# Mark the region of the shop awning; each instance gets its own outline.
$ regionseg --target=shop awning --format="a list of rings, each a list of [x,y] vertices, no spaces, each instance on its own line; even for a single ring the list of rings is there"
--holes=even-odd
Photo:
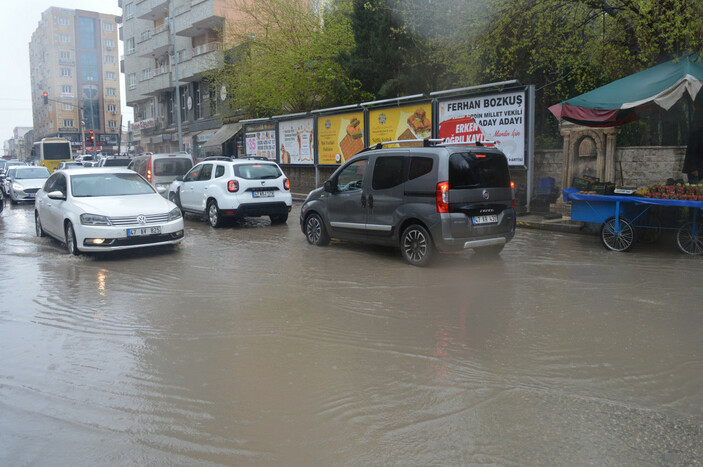
[[[225,142],[231,138],[241,130],[242,126],[240,123],[233,123],[224,125],[207,141],[200,148],[204,150],[211,149],[220,149],[221,145]]]
[[[699,55],[691,54],[653,67],[615,81],[586,93],[549,107],[557,119],[564,120],[586,126],[599,127],[608,127],[621,125],[638,119],[637,110],[657,105],[668,111],[687,92],[695,103],[699,105],[703,104],[703,64]]]

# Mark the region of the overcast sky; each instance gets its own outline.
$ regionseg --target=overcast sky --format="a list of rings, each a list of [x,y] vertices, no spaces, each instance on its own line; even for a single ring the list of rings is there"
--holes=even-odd
[[[2,11],[0,15],[0,85],[0,150],[5,140],[11,139],[14,127],[33,127],[32,117],[29,54],[29,44],[32,34],[36,29],[41,18],[41,13],[53,6],[63,8],[96,11],[117,16],[121,15],[121,10],[118,6],[118,0],[0,0]],[[120,74],[120,82],[123,118],[123,129],[127,127],[127,121],[133,121],[132,109],[125,107],[124,75]],[[120,55],[122,54],[122,42],[118,40]]]

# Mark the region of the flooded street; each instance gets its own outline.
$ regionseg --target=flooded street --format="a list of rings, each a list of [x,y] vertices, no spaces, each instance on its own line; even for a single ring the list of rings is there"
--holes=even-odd
[[[186,239],[177,249],[139,250],[112,255],[70,257],[57,241],[34,236],[33,205],[8,205],[0,218],[0,465],[340,465],[700,465],[703,461],[703,261],[683,254],[669,241],[635,248],[631,253],[609,253],[594,236],[521,229],[496,261],[473,258],[470,252],[442,257],[430,268],[405,265],[398,250],[336,242],[325,248],[308,246],[298,224],[300,203],[295,203],[287,224],[271,226],[267,218],[215,229],[193,217],[186,217]]]

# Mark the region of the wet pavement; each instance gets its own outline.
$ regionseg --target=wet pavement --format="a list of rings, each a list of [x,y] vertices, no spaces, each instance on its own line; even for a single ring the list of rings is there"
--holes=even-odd
[[[443,256],[429,269],[405,265],[397,250],[336,242],[325,248],[308,246],[298,226],[299,202],[286,225],[272,226],[263,218],[215,230],[193,217],[186,217],[186,240],[178,248],[94,256],[69,257],[57,241],[35,238],[31,205],[7,206],[0,218],[0,465],[350,465],[700,465],[703,461],[703,308],[700,304],[702,259],[681,254],[672,242],[638,247],[631,254],[605,251],[597,236],[521,228],[498,260],[478,260],[470,252]]]

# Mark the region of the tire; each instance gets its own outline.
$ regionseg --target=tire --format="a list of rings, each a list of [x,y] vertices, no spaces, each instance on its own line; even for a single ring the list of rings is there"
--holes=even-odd
[[[501,245],[497,245],[479,248],[474,249],[474,255],[478,257],[485,258],[495,257],[499,255],[503,250],[505,245],[503,244]]]
[[[631,249],[635,241],[635,231],[630,221],[623,217],[619,217],[619,221],[618,234],[615,233],[616,227],[615,217],[611,217],[605,221],[601,229],[601,239],[604,246],[608,249],[618,252],[625,252]]]
[[[273,215],[269,216],[272,224],[282,224],[287,222],[288,217],[288,213],[284,213],[284,214]]]
[[[305,233],[307,241],[312,245],[319,246],[324,246],[329,244],[330,238],[327,232],[322,218],[317,213],[312,213],[305,219]]]
[[[72,255],[77,256],[80,254],[80,251],[78,250],[76,236],[72,225],[69,221],[65,227],[65,241],[67,252]]]
[[[422,267],[428,265],[434,256],[434,249],[431,237],[427,230],[419,224],[414,224],[407,227],[403,232],[400,238],[400,244],[401,252],[404,258],[409,264]]]
[[[206,216],[209,223],[213,228],[219,228],[223,224],[222,218],[220,215],[219,208],[216,200],[212,200],[207,204]]]
[[[703,222],[700,224],[696,224],[697,230],[695,237],[692,233],[692,224],[688,223],[679,228],[676,235],[676,239],[680,250],[685,253],[691,255],[699,255],[703,254]]]
[[[170,193],[169,196],[169,200],[172,202],[182,211],[182,208],[178,199],[178,198],[175,193]]]
[[[35,213],[35,230],[37,237],[43,237],[46,235],[41,224],[41,223],[38,212],[36,210]]]

